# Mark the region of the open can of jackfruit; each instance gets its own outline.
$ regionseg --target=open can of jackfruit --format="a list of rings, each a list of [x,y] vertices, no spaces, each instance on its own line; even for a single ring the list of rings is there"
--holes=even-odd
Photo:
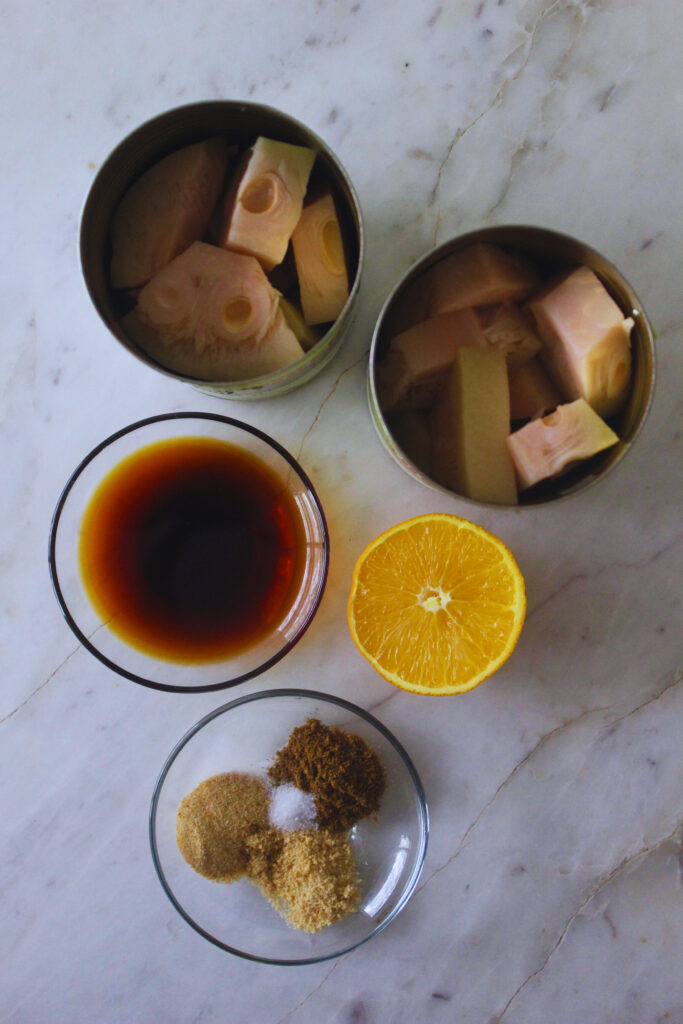
[[[400,467],[419,482],[473,504],[494,508],[542,505],[583,491],[602,478],[624,458],[641,430],[652,401],[655,378],[654,333],[637,294],[616,267],[584,242],[552,230],[534,226],[510,225],[480,229],[449,240],[426,254],[406,273],[389,295],[377,320],[370,349],[367,384],[371,416],[381,442]],[[615,381],[629,373],[618,402],[608,402],[597,423],[594,406],[576,405],[573,379],[566,385],[547,350],[550,342],[541,329],[536,303],[563,284],[559,304],[566,311],[567,280],[582,267],[579,277],[597,293],[599,307],[614,316],[622,350]],[[544,459],[552,473],[530,484],[512,453],[506,436],[530,424],[532,470]],[[579,433],[603,448],[585,457],[568,459],[561,469],[543,447],[570,448]],[[519,404],[520,380],[533,367],[544,382],[540,399],[535,390],[521,417]],[[489,405],[495,392],[501,397],[500,406],[510,403],[506,426],[501,426],[498,404]],[[496,482],[492,489],[482,466],[489,459],[491,444],[498,445],[490,467]],[[459,332],[453,347],[470,350],[458,356],[453,370],[451,342],[454,331]],[[590,359],[583,355],[577,373],[590,373]],[[487,356],[502,340],[504,358]],[[517,333],[508,331],[510,315],[514,315]],[[444,287],[460,293],[444,300]],[[595,355],[603,359],[606,349],[596,344]],[[473,399],[467,387],[479,389],[480,399]],[[469,265],[470,260],[485,267],[482,273]],[[472,301],[466,304],[468,288],[472,288]],[[520,375],[519,366],[528,360],[527,367]],[[608,349],[612,338],[605,327]]]
[[[332,150],[310,129],[282,112],[263,105],[233,101],[205,101],[170,110],[142,124],[118,145],[99,170],[84,204],[80,225],[80,256],[85,283],[96,310],[116,340],[145,365],[212,395],[235,399],[258,399],[281,395],[307,382],[324,368],[339,351],[351,323],[359,289],[364,253],[364,233],[359,201],[349,177]],[[233,247],[222,219],[231,204],[236,208],[254,147],[259,138],[275,143],[275,155],[266,151],[260,175],[252,184],[248,206],[258,231],[266,213],[276,223],[283,195],[291,203],[286,175],[280,176],[279,153],[312,151],[304,174],[297,166],[292,173],[303,193],[304,211],[320,198],[328,205],[313,225],[323,241],[321,258],[337,286],[336,299],[322,311],[306,315],[302,267],[295,261],[290,240],[284,258],[272,266],[250,255],[241,236]],[[162,270],[153,296],[155,313],[142,297],[148,290],[150,252],[161,246],[170,269]],[[197,167],[200,180],[187,179],[187,167],[172,167],[169,174],[144,175],[181,149],[190,153],[187,162]],[[172,210],[161,240],[134,235],[146,228],[149,209]],[[235,283],[246,265],[247,284],[216,285],[213,262],[221,263],[228,248],[238,270],[223,277]],[[227,352],[234,339],[239,358],[227,368],[223,356],[212,366],[214,347]],[[176,267],[175,260],[192,248],[192,257]],[[212,217],[196,212],[197,201]],[[164,192],[175,189],[173,205]],[[223,328],[231,332],[226,349]],[[121,253],[121,237],[129,248]],[[216,171],[215,152],[222,162]],[[166,351],[176,353],[166,362]]]

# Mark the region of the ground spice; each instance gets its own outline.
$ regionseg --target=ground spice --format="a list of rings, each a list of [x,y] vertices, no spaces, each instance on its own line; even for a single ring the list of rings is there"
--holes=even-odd
[[[282,853],[284,845],[284,834],[280,829],[273,827],[266,827],[248,836],[246,840],[246,846],[248,862],[247,873],[249,879],[265,891],[272,886],[275,865]]]
[[[256,776],[238,772],[230,772],[214,776],[204,781],[182,800],[178,810],[176,822],[176,840],[181,853],[192,868],[208,879],[224,882],[232,882],[246,872],[249,862],[246,842],[249,836],[267,827],[269,800],[266,785]]]
[[[312,718],[293,730],[285,747],[278,751],[267,775],[274,784],[291,783],[305,792],[312,793],[315,799],[318,827],[334,832],[344,832],[361,819],[377,812],[386,784],[386,776],[382,765],[372,748],[359,735],[326,725]]]
[[[355,911],[360,903],[360,882],[346,831],[360,819],[377,812],[386,784],[385,770],[371,747],[359,736],[311,719],[291,732],[287,745],[278,751],[267,773],[274,789],[258,776],[232,771],[205,780],[181,802],[176,819],[177,845],[188,864],[206,878],[229,883],[245,875],[256,884],[288,923],[306,932],[316,932]]]
[[[357,909],[360,899],[359,880],[350,844],[345,836],[322,830],[283,832],[271,828],[248,838],[250,856],[249,877],[259,886],[264,894],[286,920],[298,929],[315,933]]]

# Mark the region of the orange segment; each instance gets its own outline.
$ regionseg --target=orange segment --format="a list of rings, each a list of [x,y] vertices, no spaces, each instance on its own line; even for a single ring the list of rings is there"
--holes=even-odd
[[[469,691],[497,670],[510,656],[518,640],[526,610],[524,580],[512,554],[503,542],[480,526],[452,515],[435,513],[421,516],[394,526],[373,541],[361,555],[355,567],[348,607],[349,628],[356,646],[381,675],[395,685],[417,694],[443,695]]]

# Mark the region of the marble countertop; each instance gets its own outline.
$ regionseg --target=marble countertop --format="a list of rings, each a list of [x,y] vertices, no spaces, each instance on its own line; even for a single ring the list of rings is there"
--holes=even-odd
[[[680,616],[681,142],[683,95],[676,0],[485,0],[416,4],[401,0],[301,0],[297,4],[105,0],[30,1],[3,10],[2,295],[2,692],[0,700],[1,935],[0,1023],[60,1022],[234,1022],[238,1024],[499,1024],[681,1024],[683,1020],[683,772]],[[113,342],[86,295],[76,258],[79,210],[97,169],[120,138],[150,116],[180,103],[213,98],[241,98],[271,104],[304,121],[336,151],[357,186],[367,225],[367,260],[355,324],[340,355],[316,380],[283,399],[238,404],[203,396],[142,366]],[[640,295],[657,331],[658,382],[653,409],[633,451],[601,485],[556,506],[525,511],[481,511],[422,487],[395,466],[375,435],[364,396],[366,355],[375,317],[397,277],[434,244],[480,225],[518,222],[554,227],[583,238],[618,265]],[[333,545],[329,584],[317,617],[299,645],[264,677],[224,694],[178,695],[149,691],[112,674],[75,643],[51,592],[45,553],[51,513],[65,480],[84,454],[115,429],[150,414],[186,409],[225,412],[266,430],[300,458],[326,505]],[[408,749],[423,779],[433,820],[429,851],[417,892],[399,917],[373,941],[339,960],[303,968],[266,967],[230,956],[206,942],[179,917],[156,880],[148,848],[147,813],[154,780],[173,743],[201,716],[239,693],[297,684],[336,693],[374,711]],[[388,526],[428,510],[472,516],[511,546],[526,578],[530,609],[518,648],[502,671],[469,695],[437,701],[394,690],[357,655],[347,631],[345,606],[353,564],[366,543]]]

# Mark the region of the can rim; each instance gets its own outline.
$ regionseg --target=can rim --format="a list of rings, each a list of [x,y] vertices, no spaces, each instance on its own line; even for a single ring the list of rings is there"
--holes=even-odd
[[[77,229],[79,264],[82,278],[92,304],[101,321],[116,341],[143,364],[172,379],[213,392],[224,392],[226,397],[255,398],[253,392],[265,389],[270,396],[306,382],[330,361],[341,343],[340,336],[349,323],[352,310],[357,300],[365,258],[366,234],[363,214],[358,193],[346,169],[329,145],[314,131],[295,117],[269,105],[230,99],[196,101],[164,110],[146,119],[125,135],[108,154],[98,170],[82,202]],[[346,303],[330,328],[297,362],[280,370],[239,381],[225,380],[207,380],[178,373],[155,361],[126,338],[117,334],[107,320],[92,286],[86,265],[85,229],[94,203],[98,184],[120,155],[134,140],[137,135],[144,135],[152,126],[182,115],[189,116],[195,111],[212,109],[278,118],[311,140],[311,147],[323,153],[333,166],[347,191],[357,236],[358,254],[356,270]]]
[[[419,482],[441,493],[476,507],[500,511],[516,511],[555,504],[584,493],[602,480],[615,468],[622,463],[641,431],[652,407],[656,381],[656,358],[653,329],[649,318],[636,292],[620,270],[599,251],[576,237],[541,225],[508,223],[478,228],[452,237],[427,251],[410,266],[387,295],[376,320],[369,349],[367,379],[367,393],[372,422],[383,446],[402,469]],[[511,505],[502,505],[473,499],[449,489],[425,474],[400,447],[393,437],[384,417],[377,392],[374,373],[377,351],[386,316],[396,298],[417,277],[442,258],[467,244],[490,239],[493,234],[514,233],[538,239],[549,239],[566,246],[578,247],[593,260],[610,270],[628,296],[632,307],[627,314],[634,317],[641,330],[650,364],[650,380],[646,399],[630,434],[610,463],[599,473],[579,481],[571,489],[561,493]]]

